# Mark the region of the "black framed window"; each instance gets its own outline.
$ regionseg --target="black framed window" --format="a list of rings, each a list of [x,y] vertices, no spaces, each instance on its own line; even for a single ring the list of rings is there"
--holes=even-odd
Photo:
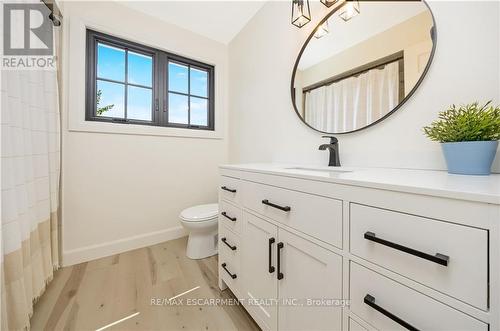
[[[197,61],[87,29],[87,53],[86,120],[149,125],[197,129],[214,130],[214,67]]]

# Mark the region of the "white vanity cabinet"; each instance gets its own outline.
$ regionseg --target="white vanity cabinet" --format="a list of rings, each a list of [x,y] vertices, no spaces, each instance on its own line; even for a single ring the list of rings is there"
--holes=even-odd
[[[450,176],[443,172],[378,169],[337,173],[271,165],[236,165],[221,167],[219,234],[219,286],[223,289],[229,287],[263,330],[500,330],[499,295],[500,227],[500,175],[481,178]]]
[[[242,266],[241,270],[246,298],[250,299],[249,310],[259,324],[264,329],[277,330],[279,325],[282,330],[322,330],[341,329],[342,311],[337,307],[318,306],[318,302],[312,302],[308,305],[307,299],[332,298],[342,298],[342,257],[289,231],[283,229],[257,216],[245,211],[244,214]]]
[[[278,325],[280,330],[340,330],[342,319],[342,307],[338,301],[342,296],[342,256],[335,253],[297,235],[279,228],[278,238],[280,243],[284,243],[280,253],[281,263],[280,271],[283,277],[278,282],[278,297],[281,304],[278,309]],[[333,299],[326,303],[322,298]]]
[[[243,212],[244,216],[243,234],[242,273],[242,277],[244,284],[242,288],[243,298],[248,300],[247,309],[262,329],[273,330],[277,330],[277,306],[274,301],[278,299],[278,283],[276,265],[277,258],[276,253],[276,249],[278,238],[278,230],[275,225],[252,215],[247,212]]]

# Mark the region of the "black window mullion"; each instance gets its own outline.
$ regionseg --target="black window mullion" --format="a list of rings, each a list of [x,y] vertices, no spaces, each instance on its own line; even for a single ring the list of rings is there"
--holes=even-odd
[[[169,91],[169,93],[180,95],[186,96],[190,96],[195,97],[200,99],[204,99],[208,100],[209,98],[210,97],[197,96],[197,95],[180,92],[174,91]]]
[[[191,65],[188,64],[188,126],[191,126],[191,109],[190,105],[191,99],[191,80],[190,82],[191,74]]]
[[[211,109],[211,99],[206,99],[207,105],[207,114],[206,112],[207,126],[210,127],[211,125],[211,121],[210,117]],[[210,76],[207,72],[207,96],[210,96]]]
[[[124,106],[124,117],[127,121],[128,118],[127,116],[128,102],[128,48],[125,48],[125,87]]]
[[[163,76],[164,75],[165,75],[163,79],[163,93],[165,94],[163,98],[163,102],[165,102],[165,108],[163,114],[163,124],[164,126],[168,126],[168,119],[170,112],[169,104],[168,85],[168,54],[162,53],[163,55],[163,63],[161,68]]]
[[[97,77],[96,76],[96,80],[99,80],[113,83],[126,84],[124,81],[120,81],[112,79]]]
[[[91,79],[93,80],[94,91],[93,92],[93,99],[92,97],[93,103],[92,112],[92,116],[96,116],[97,112],[97,103],[96,101],[98,89],[96,76],[97,78],[98,58],[98,50],[97,52],[98,43],[96,39],[93,39],[94,56],[92,66],[93,64],[93,75]]]
[[[170,122],[170,103],[169,105],[170,99],[170,92],[169,75],[170,75],[168,66],[169,64],[170,58],[169,60],[168,54],[165,54],[165,66],[163,67],[163,71],[165,74],[165,78],[163,81],[165,85],[165,109],[166,111],[164,115],[165,122],[165,126],[168,126]]]
[[[209,98],[207,102],[208,110],[208,123],[207,121],[208,126],[211,130],[215,130],[215,95],[215,77],[214,68],[212,67],[208,69],[207,70],[208,74],[207,81],[207,95]]]
[[[160,110],[162,105],[159,100],[158,79],[157,74],[156,74],[158,70],[157,69],[159,60],[157,53],[153,54],[152,73],[152,119],[153,123],[158,126],[160,124],[159,121]],[[156,105],[158,105],[158,109],[157,107]]]
[[[119,81],[111,79],[98,77],[96,79],[98,80],[105,81],[113,83],[125,84],[129,86],[135,87],[152,90],[153,88],[152,86],[148,86],[132,83],[126,83],[122,81]]]

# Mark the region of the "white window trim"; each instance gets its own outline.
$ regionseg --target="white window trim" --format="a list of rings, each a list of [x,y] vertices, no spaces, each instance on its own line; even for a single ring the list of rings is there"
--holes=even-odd
[[[67,63],[63,64],[63,111],[67,116],[67,130],[77,132],[88,132],[118,134],[164,136],[211,139],[224,139],[226,99],[224,93],[224,83],[225,69],[216,64],[213,59],[202,58],[156,45],[147,35],[125,34],[114,28],[78,18],[65,18],[65,25],[70,27],[62,31],[65,45],[63,58],[68,59]],[[203,130],[143,125],[99,122],[85,120],[85,76],[86,32],[87,28],[93,30],[108,34],[186,57],[209,64],[214,66],[215,96],[214,115],[215,123],[214,130]]]

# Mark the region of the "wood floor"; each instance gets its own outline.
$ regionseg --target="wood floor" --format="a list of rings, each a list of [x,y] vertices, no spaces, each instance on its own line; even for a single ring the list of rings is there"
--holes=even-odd
[[[185,255],[186,237],[156,245],[60,269],[49,286],[46,292],[36,304],[32,322],[32,330],[97,330],[119,320],[126,319],[105,330],[260,330],[255,323],[241,306],[233,305],[186,305],[188,299],[197,299],[235,298],[229,290],[220,291],[217,285],[217,256],[201,260],[190,260]],[[179,303],[180,299],[184,299],[182,305],[152,305],[152,299],[159,299],[164,302]],[[193,290],[174,300],[168,300],[189,290]]]

